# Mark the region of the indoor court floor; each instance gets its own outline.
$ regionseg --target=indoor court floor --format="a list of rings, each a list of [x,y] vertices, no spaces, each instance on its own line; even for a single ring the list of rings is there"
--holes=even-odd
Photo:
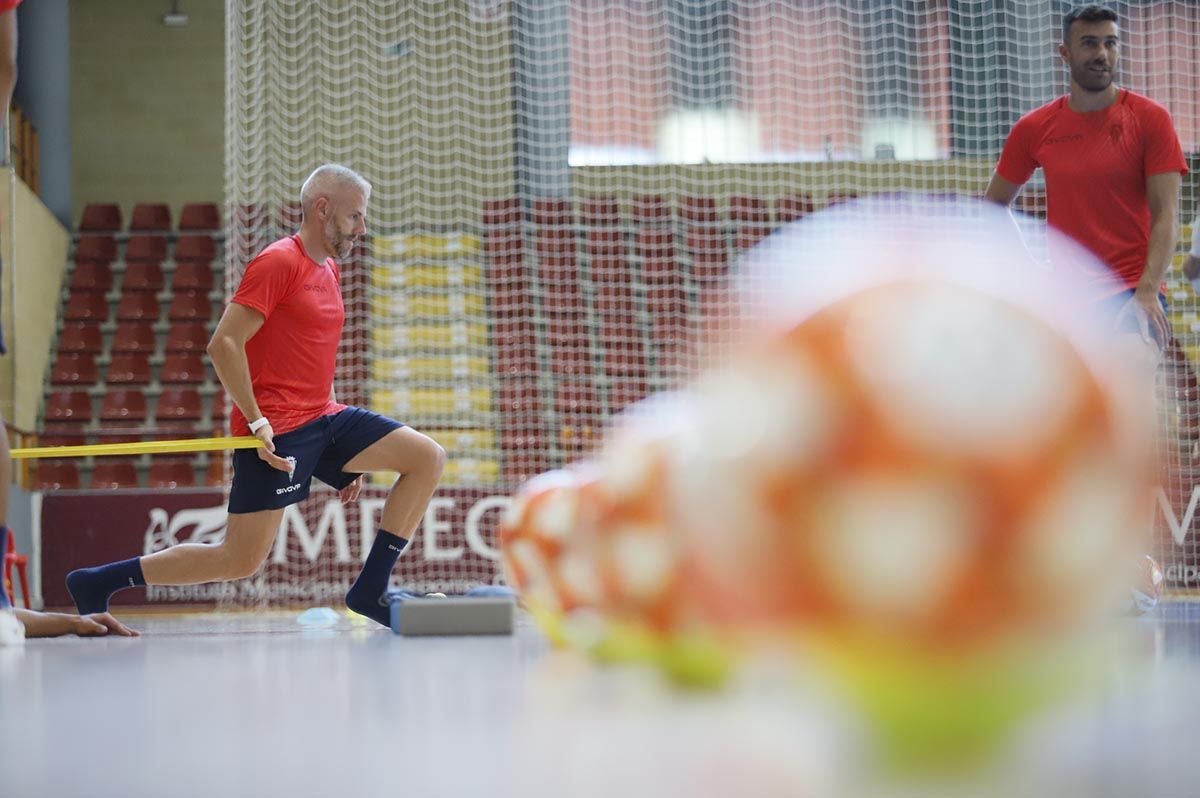
[[[86,796],[355,796],[623,796],[646,795],[813,796],[1200,796],[1200,602],[1172,601],[1147,616],[1119,621],[1127,657],[1114,657],[1103,697],[1053,711],[1034,723],[988,767],[938,781],[897,779],[865,766],[849,724],[825,709],[822,690],[797,679],[795,669],[766,661],[744,671],[728,690],[711,695],[664,689],[657,676],[640,669],[596,668],[572,653],[555,651],[524,616],[512,637],[403,638],[342,615],[332,628],[302,628],[295,612],[122,616],[144,634],[141,638],[31,640],[22,648],[0,648],[0,797],[15,798]]]

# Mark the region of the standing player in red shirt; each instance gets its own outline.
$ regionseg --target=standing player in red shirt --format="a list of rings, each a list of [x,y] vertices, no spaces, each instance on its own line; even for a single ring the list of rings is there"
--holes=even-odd
[[[331,387],[344,317],[336,260],[348,257],[365,230],[366,210],[371,188],[363,178],[343,165],[321,165],[306,181],[301,192],[303,219],[299,232],[269,245],[248,265],[238,289],[215,330],[208,349],[218,377],[236,405],[230,422],[235,435],[254,434],[264,447],[235,453],[227,532],[222,544],[182,544],[146,556],[70,573],[66,582],[80,613],[104,612],[113,591],[142,584],[183,585],[244,578],[256,573],[270,551],[285,508],[306,498],[313,476],[338,490],[344,503],[356,500],[365,471],[393,470],[401,473],[385,503],[377,536],[360,575],[346,597],[348,607],[387,626],[390,620],[387,592],[391,569],[419,523],[442,473],[446,452],[433,440],[397,422],[362,409],[336,403]]]
[[[1077,6],[1065,16],[1059,54],[1071,72],[1069,93],[1023,116],[1012,129],[985,194],[988,200],[1008,206],[1038,166],[1045,175],[1049,224],[1086,247],[1106,263],[1119,282],[1112,285],[1118,321],[1132,315],[1147,338],[1151,332],[1162,345],[1169,340],[1170,331],[1160,290],[1175,248],[1181,180],[1188,169],[1169,114],[1161,105],[1112,83],[1119,57],[1117,14],[1102,5]]]

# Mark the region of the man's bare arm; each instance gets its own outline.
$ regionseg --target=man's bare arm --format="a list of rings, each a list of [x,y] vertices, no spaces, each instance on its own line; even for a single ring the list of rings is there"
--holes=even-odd
[[[1010,205],[1016,197],[1022,186],[1011,182],[1000,176],[997,172],[993,173],[983,197],[989,201],[1006,207]]]

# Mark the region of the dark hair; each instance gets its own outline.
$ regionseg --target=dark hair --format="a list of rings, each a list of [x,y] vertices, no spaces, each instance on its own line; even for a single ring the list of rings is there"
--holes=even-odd
[[[1069,35],[1071,26],[1075,21],[1094,22],[1105,21],[1118,22],[1118,17],[1115,11],[1101,4],[1086,4],[1088,5],[1077,6],[1070,10],[1063,18],[1063,42],[1069,44]]]

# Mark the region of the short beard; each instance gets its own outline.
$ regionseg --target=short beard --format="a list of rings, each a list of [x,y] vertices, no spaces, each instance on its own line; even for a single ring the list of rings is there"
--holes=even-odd
[[[1090,72],[1090,68],[1085,65],[1077,70],[1073,70],[1072,76],[1076,84],[1087,91],[1096,92],[1100,92],[1106,90],[1113,83],[1113,72],[1106,73],[1103,77],[1094,75]]]
[[[335,222],[331,219],[326,225],[324,232],[327,241],[335,257],[340,259],[348,256],[353,249],[353,245],[350,241],[350,236],[342,235]],[[343,255],[342,250],[345,245],[347,251]]]

